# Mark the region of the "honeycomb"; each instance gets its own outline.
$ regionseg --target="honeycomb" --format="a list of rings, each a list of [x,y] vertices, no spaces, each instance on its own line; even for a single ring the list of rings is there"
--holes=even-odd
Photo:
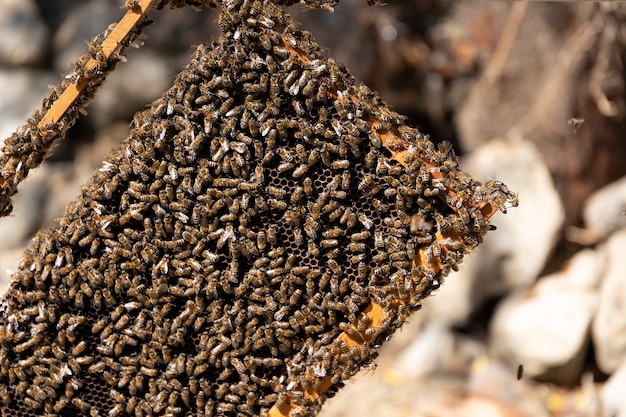
[[[356,82],[342,65],[324,58],[312,35],[299,29],[281,7],[271,2],[224,2],[219,18],[222,36],[211,45],[200,45],[186,68],[176,77],[173,86],[159,99],[134,117],[130,134],[94,174],[75,202],[70,203],[56,228],[40,232],[23,257],[6,296],[0,320],[0,395],[2,416],[223,416],[312,415],[350,377],[376,357],[376,350],[463,259],[489,228],[487,207],[505,208],[517,198],[500,182],[479,183],[457,168],[457,160],[448,144],[436,146],[425,135],[404,125],[404,118],[390,110],[374,92]]]

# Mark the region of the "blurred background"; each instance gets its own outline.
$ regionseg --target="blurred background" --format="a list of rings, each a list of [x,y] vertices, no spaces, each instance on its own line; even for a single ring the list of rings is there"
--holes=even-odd
[[[626,270],[620,261],[626,253],[626,186],[625,99],[626,5],[616,2],[540,2],[395,0],[382,7],[367,7],[365,0],[342,0],[334,12],[307,10],[295,5],[289,11],[303,27],[313,33],[328,56],[345,64],[355,77],[377,91],[396,110],[435,141],[451,140],[465,170],[480,180],[500,179],[519,195],[520,205],[492,218],[497,228],[410,320],[383,348],[376,368],[363,371],[325,405],[322,416],[435,416],[626,416]],[[51,227],[106,155],[126,136],[132,115],[163,93],[193,53],[193,46],[217,39],[217,12],[182,9],[148,13],[156,23],[145,31],[142,48],[126,50],[127,63],[120,63],[87,111],[41,168],[31,173],[15,198],[13,215],[0,221],[0,280],[4,289],[30,239],[40,228]],[[0,139],[9,136],[39,105],[50,85],[57,84],[70,65],[85,49],[89,40],[123,15],[119,0],[0,0]]]

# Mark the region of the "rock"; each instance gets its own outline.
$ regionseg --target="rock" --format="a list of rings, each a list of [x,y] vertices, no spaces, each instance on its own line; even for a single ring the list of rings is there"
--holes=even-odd
[[[80,193],[81,186],[86,183],[91,174],[83,173],[78,174],[76,168],[73,164],[61,162],[46,166],[48,173],[48,193],[45,205],[42,211],[41,228],[57,227],[59,218],[61,218],[68,203],[74,201]]]
[[[592,327],[592,333],[595,350],[596,360],[600,369],[606,373],[613,373],[626,358],[626,275],[623,264],[623,259],[626,252],[626,229],[622,229],[610,237],[606,244],[607,262],[601,286],[599,308]]]
[[[591,250],[584,250],[578,254],[569,262],[564,270],[541,279],[528,294],[514,294],[501,302],[497,308],[490,326],[491,338],[491,346],[497,355],[512,366],[523,365],[526,376],[563,384],[572,384],[579,380],[589,339],[588,333],[598,302],[597,286],[602,272],[604,259],[602,254]]]
[[[32,0],[0,0],[0,65],[13,66],[38,65],[44,62],[49,45],[49,32],[38,11],[36,3]]]
[[[529,142],[523,140],[493,141],[478,149],[462,161],[462,167],[472,176],[486,181],[494,177],[502,181],[513,191],[519,194],[520,206],[516,208],[510,208],[505,216],[496,215],[493,222],[499,229],[490,234],[478,251],[482,262],[488,259],[496,260],[489,269],[500,274],[494,278],[502,280],[506,288],[530,285],[542,270],[556,243],[564,220],[563,208],[547,168],[537,149]]]
[[[82,3],[76,7],[69,9],[69,13],[60,25],[53,37],[53,47],[54,51],[53,64],[56,70],[60,73],[66,73],[69,69],[71,63],[75,61],[81,54],[87,52],[87,43],[91,41],[94,37],[104,31],[108,25],[119,21],[125,12],[119,8],[119,3],[114,2],[91,0]]]
[[[625,360],[615,372],[614,372],[601,389],[600,397],[602,413],[602,417],[626,417],[626,397],[624,394],[624,387],[626,387],[626,362]]]
[[[173,82],[174,74],[166,56],[151,51],[146,48],[129,51],[127,62],[120,62],[112,73],[108,76],[107,81],[103,88],[98,92],[94,101],[88,108],[90,120],[98,127],[104,127],[116,119],[131,120],[134,113],[141,109],[160,96]]]
[[[421,302],[424,308],[419,312],[429,320],[441,323],[449,327],[460,326],[464,325],[477,307],[487,298],[487,295],[473,289],[481,285],[477,282],[480,276],[476,275],[480,267],[480,257],[477,250],[465,257],[457,272],[451,272],[449,276],[445,278],[443,284],[438,291],[432,294]]]
[[[21,248],[0,251],[0,294],[5,294],[7,289],[10,282],[10,277],[12,273],[16,271],[20,261],[22,252],[24,251],[25,247],[19,247]]]
[[[83,179],[83,184],[92,175],[95,170],[101,168],[112,149],[117,148],[130,131],[130,128],[127,121],[121,121],[102,126],[96,132],[92,141],[88,143],[82,143],[76,150],[75,165],[75,175]]]
[[[433,372],[437,372],[446,367],[448,363],[454,355],[454,338],[450,330],[445,327],[435,323],[432,323],[424,328],[402,352],[395,359],[391,364],[389,372],[395,373],[403,380],[418,378],[424,377]]]
[[[42,223],[44,202],[49,189],[49,184],[46,165],[32,171],[27,178],[19,187],[19,192],[12,198],[14,209],[10,217],[0,219],[0,250],[11,249],[23,247],[30,238],[32,238]]]
[[[19,126],[25,123],[27,119],[40,104],[47,93],[49,84],[58,82],[58,77],[56,78],[48,72],[38,70],[25,69],[13,70],[0,70],[0,103],[0,141],[11,135]]]
[[[513,191],[519,194],[520,205],[516,208],[510,208],[506,215],[496,214],[492,222],[498,229],[487,234],[482,245],[464,259],[457,272],[450,274],[437,294],[424,300],[424,312],[431,319],[454,325],[463,325],[473,311],[488,298],[502,295],[512,289],[527,287],[534,281],[542,270],[556,243],[564,220],[564,212],[559,198],[544,162],[533,145],[526,141],[491,141],[463,159],[461,165],[473,177],[485,181],[495,177],[502,181]]]
[[[446,403],[441,403],[437,409],[430,410],[423,415],[436,415],[440,417],[474,417],[478,416],[487,417],[528,417],[529,415],[518,410],[511,404],[486,396],[474,394],[460,397]]]
[[[526,384],[520,383],[517,378],[517,369],[509,364],[505,364],[498,360],[494,360],[488,356],[480,356],[475,359],[472,364],[468,382],[468,391],[504,401],[523,395]]]
[[[626,226],[626,216],[623,215],[626,208],[626,177],[622,178],[607,185],[594,192],[586,201],[583,208],[583,217],[586,228],[593,236],[594,240],[603,239],[613,232]]]

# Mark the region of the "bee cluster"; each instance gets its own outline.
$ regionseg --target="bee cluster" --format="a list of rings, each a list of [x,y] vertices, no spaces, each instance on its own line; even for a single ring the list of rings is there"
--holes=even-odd
[[[117,416],[188,415],[267,415],[272,407],[297,406],[297,413],[314,414],[342,383],[374,358],[376,349],[405,319],[478,242],[489,226],[479,207],[485,200],[504,205],[513,195],[499,182],[481,185],[459,170],[448,146],[436,147],[416,130],[403,127],[403,118],[387,109],[382,101],[365,86],[358,86],[343,66],[325,58],[309,33],[300,31],[280,7],[270,2],[247,2],[224,5],[219,21],[223,34],[215,44],[199,46],[190,63],[161,98],[134,118],[132,132],[83,188],[79,199],[69,205],[57,228],[39,233],[12,279],[0,328],[0,395],[2,415]],[[373,301],[384,308],[384,319],[373,327],[369,317],[360,313]],[[326,378],[332,386],[319,397],[306,396],[314,378]],[[362,333],[371,339],[357,347],[339,336],[357,337]],[[391,152],[403,155],[401,165]]]

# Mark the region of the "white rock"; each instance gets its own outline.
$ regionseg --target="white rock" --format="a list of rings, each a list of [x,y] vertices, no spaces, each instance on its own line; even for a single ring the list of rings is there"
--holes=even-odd
[[[424,377],[433,372],[443,369],[447,365],[454,353],[454,337],[449,329],[438,324],[432,323],[424,328],[402,352],[390,366],[391,370],[398,373],[404,379],[411,379]]]
[[[428,320],[435,322],[441,323],[449,327],[464,325],[474,310],[484,299],[486,295],[481,292],[473,290],[475,286],[480,285],[477,281],[480,279],[477,273],[480,267],[480,256],[478,252],[474,252],[465,257],[457,272],[452,272],[444,281],[442,287],[421,302],[423,307],[419,314],[424,316]]]
[[[36,65],[41,63],[45,58],[45,54],[49,44],[49,35],[47,27],[40,17],[36,3],[32,0],[0,0],[0,64],[11,66]]]
[[[475,178],[485,181],[495,178],[504,182],[510,190],[519,194],[520,207],[510,209],[506,215],[496,215],[493,222],[499,229],[489,234],[489,238],[478,250],[483,261],[492,260],[496,262],[495,270],[501,271],[501,279],[511,287],[526,286],[534,281],[544,266],[554,247],[564,220],[564,211],[547,166],[533,144],[525,140],[492,141],[478,149],[462,161],[462,167]]]
[[[624,395],[626,384],[626,362],[623,362],[620,367],[616,370],[606,382],[602,388],[600,394],[601,408],[603,417],[626,417],[626,395]]]
[[[0,140],[3,140],[14,132],[17,128],[25,123],[27,119],[41,103],[48,91],[48,85],[60,82],[58,75],[56,78],[49,73],[37,70],[19,69],[21,70],[0,70],[0,109]]]
[[[128,56],[128,61],[118,63],[115,70],[107,78],[107,82],[98,93],[94,101],[88,109],[89,115],[96,125],[100,127],[106,126],[114,119],[130,120],[135,112],[141,109],[160,96],[171,85],[174,75],[167,58],[145,48],[138,50],[129,47]]]
[[[75,62],[80,55],[87,52],[87,43],[106,29],[109,24],[119,21],[124,13],[117,2],[90,0],[75,3],[66,9],[66,13],[62,22],[54,33],[52,41],[54,50],[53,65],[58,72],[64,73],[70,69],[70,63]]]
[[[592,334],[595,348],[596,360],[600,369],[606,373],[612,373],[626,358],[626,271],[624,267],[624,257],[626,253],[626,229],[622,229],[610,237],[606,244],[607,263],[601,286],[599,308],[593,323]]]
[[[48,194],[49,184],[46,172],[49,169],[45,165],[37,169],[31,171],[29,175],[19,187],[18,192],[12,199],[14,209],[10,217],[0,218],[0,250],[11,249],[23,247],[29,239],[33,237],[43,218],[44,212],[41,208],[45,206],[44,202]]]
[[[25,247],[22,247],[17,249],[7,250],[0,251],[0,296],[6,293],[6,291],[10,282],[10,278],[11,274],[17,271],[20,259]]]
[[[524,374],[530,377],[537,377],[559,383],[573,383],[579,379],[588,343],[590,325],[597,308],[598,297],[596,288],[603,268],[603,255],[590,250],[585,250],[574,257],[564,270],[541,279],[529,293],[524,295],[514,294],[503,301],[497,308],[491,324],[491,345],[497,355],[512,365],[523,364]]]
[[[564,220],[564,210],[545,163],[533,145],[526,141],[492,141],[465,157],[461,167],[478,180],[486,181],[496,178],[503,181],[510,190],[519,193],[520,207],[509,209],[506,215],[496,214],[491,222],[499,228],[487,234],[482,244],[471,254],[466,256],[458,271],[449,276],[437,294],[425,300],[424,312],[431,319],[454,325],[462,325],[477,306],[490,297],[501,295],[514,288],[527,287],[536,279],[553,249]]]
[[[626,227],[626,216],[623,214],[626,209],[626,176],[609,184],[594,192],[586,201],[583,210],[583,217],[586,228],[593,234],[594,238],[599,239],[607,237],[609,234],[623,227]]]

